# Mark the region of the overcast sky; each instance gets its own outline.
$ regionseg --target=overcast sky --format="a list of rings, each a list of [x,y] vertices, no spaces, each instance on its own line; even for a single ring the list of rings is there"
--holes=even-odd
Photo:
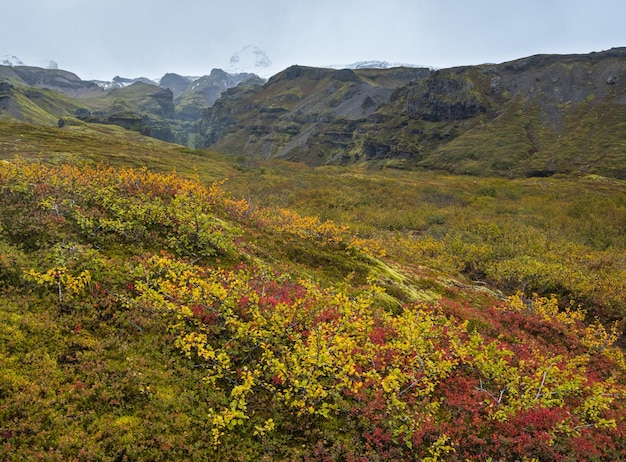
[[[19,0],[4,2],[0,9],[0,58],[15,55],[27,64],[42,66],[45,60],[55,60],[61,68],[77,73],[82,79],[110,79],[115,76],[159,78],[168,71],[190,76],[208,74],[212,68],[228,68],[231,56],[247,45],[255,45],[266,52],[276,72],[294,64],[318,66],[373,60],[424,65],[440,68],[469,64],[496,63],[541,53],[587,53],[626,45],[626,1],[621,0],[304,0]]]

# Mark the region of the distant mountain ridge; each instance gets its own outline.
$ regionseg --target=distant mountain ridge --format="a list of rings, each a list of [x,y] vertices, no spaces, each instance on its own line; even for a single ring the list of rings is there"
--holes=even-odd
[[[437,70],[424,68],[358,69],[335,70],[293,66],[274,76],[253,91],[232,89],[205,112],[200,126],[201,146],[226,153],[267,158],[280,158],[314,165],[329,164],[366,163],[398,168],[423,168],[465,174],[516,176],[548,176],[558,173],[598,174],[626,179],[626,48],[615,48],[607,51],[582,55],[538,55],[500,64],[489,64]]]
[[[159,80],[116,77],[108,90],[92,81],[84,81],[69,71],[22,66],[0,66],[0,118],[53,125],[60,118],[119,125],[163,140],[240,156],[283,159],[315,165],[363,164],[406,169],[434,169],[458,174],[518,176],[548,176],[560,173],[593,174],[626,179],[626,47],[582,55],[537,55],[503,63],[440,69],[408,66],[394,67],[383,61],[360,62],[341,69],[291,66],[265,80],[252,73],[233,73],[218,69],[202,77],[187,77],[168,72]]]
[[[62,70],[18,65],[0,66],[0,118],[47,124],[56,123],[58,119],[76,118],[91,123],[110,123],[167,141],[188,145],[193,144],[196,124],[201,117],[203,109],[213,104],[224,90],[248,80],[258,84],[265,82],[254,74],[248,73],[231,74],[215,68],[209,76],[195,77],[184,77],[177,74],[166,74],[157,81],[145,77],[129,78],[117,76],[111,81],[100,81],[82,80],[76,74]]]

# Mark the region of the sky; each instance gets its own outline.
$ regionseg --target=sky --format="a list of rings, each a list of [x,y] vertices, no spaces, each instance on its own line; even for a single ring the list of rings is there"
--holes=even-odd
[[[291,65],[323,66],[349,64],[360,61],[375,60],[440,68],[487,63],[498,63],[542,53],[588,53],[626,46],[626,1],[622,0],[437,0],[33,0],[6,1],[1,7],[0,60],[5,56],[16,56],[26,64],[43,66],[48,59],[85,79],[109,80],[116,76],[158,78],[168,72],[191,76],[206,75],[214,68],[229,69],[231,56],[247,45],[253,45],[266,52],[273,65],[269,73],[275,73]]]

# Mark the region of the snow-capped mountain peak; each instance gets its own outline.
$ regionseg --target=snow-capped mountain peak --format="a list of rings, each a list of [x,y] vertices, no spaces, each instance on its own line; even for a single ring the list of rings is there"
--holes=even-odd
[[[254,45],[246,45],[241,50],[234,53],[230,59],[230,67],[226,70],[230,73],[236,73],[249,72],[259,74],[259,75],[264,74],[273,66],[271,61],[265,52]]]
[[[44,63],[43,67],[47,69],[58,70],[59,68],[58,64],[56,61],[52,60],[45,60]]]

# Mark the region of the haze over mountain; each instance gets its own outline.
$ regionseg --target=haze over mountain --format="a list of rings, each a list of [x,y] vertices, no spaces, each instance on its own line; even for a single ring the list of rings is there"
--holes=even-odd
[[[207,74],[214,68],[228,69],[232,55],[251,43],[267,53],[277,72],[295,64],[316,67],[373,60],[415,64],[438,68],[506,61],[541,53],[580,54],[609,49],[626,43],[626,31],[621,22],[626,15],[626,4],[619,0],[605,0],[596,8],[590,8],[588,2],[580,0],[539,0],[499,3],[488,0],[469,2],[461,0],[391,0],[384,2],[365,0],[286,2],[282,0],[221,2],[155,0],[150,2],[107,1],[106,5],[65,0],[54,1],[35,0],[30,2],[7,2],[3,5],[0,32],[0,55],[15,55],[28,64],[42,66],[45,59],[54,59],[62,69],[70,69],[84,79],[110,80],[113,76],[158,78],[169,71],[196,77]]]
[[[266,52],[253,45],[246,45],[241,50],[237,51],[231,56],[227,70],[232,73],[249,72],[254,73],[263,77],[268,77],[277,71],[276,70]]]

